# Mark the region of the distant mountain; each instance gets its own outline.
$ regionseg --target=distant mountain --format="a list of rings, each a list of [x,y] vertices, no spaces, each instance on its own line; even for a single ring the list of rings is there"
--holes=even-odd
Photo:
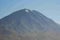
[[[17,38],[17,37],[15,37],[16,35],[21,35],[22,36],[22,35],[24,36],[23,34],[28,34],[29,33],[30,34],[30,33],[33,33],[33,34],[38,33],[39,34],[40,33],[44,34],[44,33],[46,34],[45,32],[48,32],[49,33],[49,30],[50,32],[54,32],[55,33],[55,32],[60,32],[60,26],[52,20],[49,18],[43,15],[43,14],[35,10],[24,9],[17,11],[3,18],[0,20],[0,35],[4,35],[2,37],[4,37],[5,39],[2,39],[1,36],[0,37],[1,40],[8,40],[9,39],[9,40],[20,40],[20,39]],[[8,39],[4,37],[5,36],[7,37],[6,35],[11,35],[11,37],[9,36]],[[30,38],[30,39],[21,39],[21,40],[33,40]],[[42,39],[36,39],[36,40],[42,40]],[[13,37],[12,35],[14,35]],[[35,37],[34,40],[35,40]],[[15,38],[14,38],[15,37]],[[38,37],[39,38],[39,37]],[[10,38],[10,39],[9,38]],[[14,38],[14,39],[13,38]],[[16,39],[15,39],[16,38]],[[51,40],[52,40],[52,39]]]

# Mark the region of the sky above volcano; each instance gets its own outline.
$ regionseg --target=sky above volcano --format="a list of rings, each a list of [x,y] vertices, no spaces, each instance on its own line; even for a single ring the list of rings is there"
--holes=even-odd
[[[0,0],[0,19],[10,14],[15,11],[25,8],[33,10],[36,10],[40,12],[46,16],[50,18],[58,23],[60,23],[60,0]]]

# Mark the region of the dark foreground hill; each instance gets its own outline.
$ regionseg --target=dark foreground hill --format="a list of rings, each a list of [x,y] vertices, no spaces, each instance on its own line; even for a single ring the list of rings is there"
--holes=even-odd
[[[5,17],[0,20],[0,40],[60,40],[60,26],[52,20],[45,16],[39,12],[34,10],[24,9],[17,11]]]

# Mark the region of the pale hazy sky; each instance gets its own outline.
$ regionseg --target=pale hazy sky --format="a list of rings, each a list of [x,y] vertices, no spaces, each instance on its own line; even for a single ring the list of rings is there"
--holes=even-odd
[[[8,15],[17,10],[19,10],[25,8],[31,9],[34,10],[38,10],[39,11],[46,16],[52,19],[58,23],[60,23],[60,0],[0,0],[0,18],[2,18]]]

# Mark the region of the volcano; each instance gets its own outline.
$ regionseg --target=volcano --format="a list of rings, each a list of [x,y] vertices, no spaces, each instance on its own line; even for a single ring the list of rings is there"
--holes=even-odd
[[[59,38],[60,34],[59,31],[60,33],[60,26],[51,19],[47,17],[41,13],[35,10],[23,9],[21,10],[17,10],[19,11],[14,12],[11,14],[1,19],[0,20],[0,40],[60,40],[60,36]]]

